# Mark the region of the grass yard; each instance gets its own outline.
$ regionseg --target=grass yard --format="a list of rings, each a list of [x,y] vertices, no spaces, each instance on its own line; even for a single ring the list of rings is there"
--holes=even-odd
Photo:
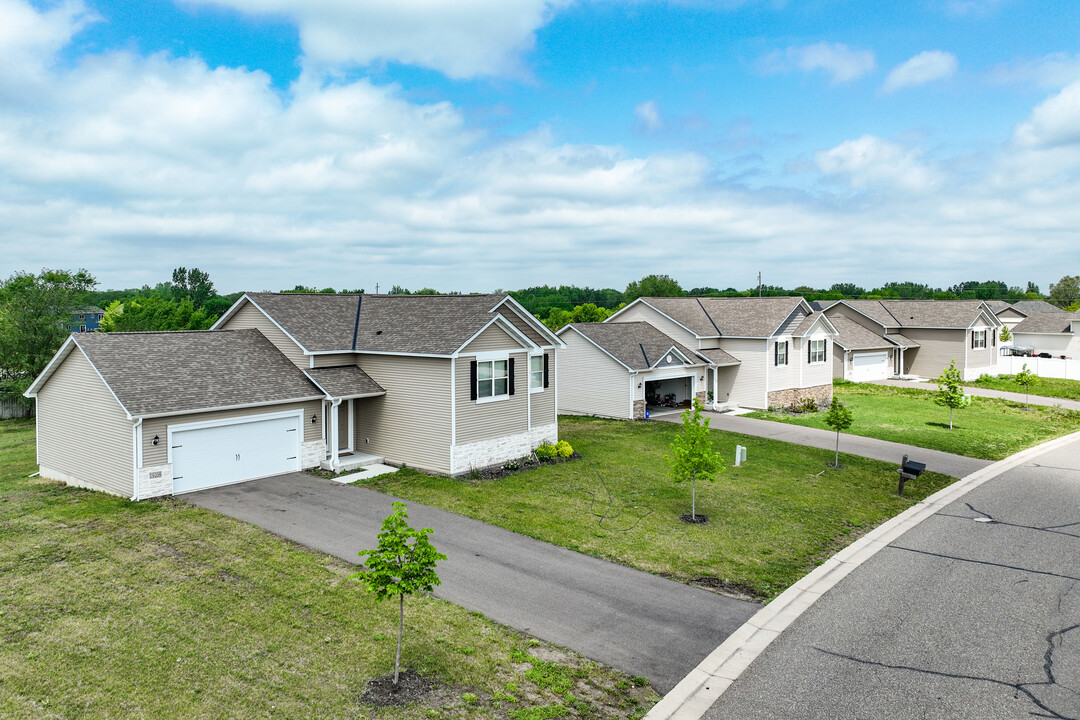
[[[1021,403],[997,399],[974,397],[969,407],[954,411],[954,429],[949,429],[949,409],[935,404],[932,399],[932,391],[857,383],[843,383],[835,386],[834,393],[852,410],[854,421],[847,433],[909,444],[971,457],[998,460],[1047,440],[1080,430],[1080,412],[1034,405],[1027,411]],[[824,412],[795,415],[761,411],[747,414],[751,417],[827,429]]]
[[[690,512],[691,487],[671,482],[664,456],[681,425],[659,422],[644,423],[561,416],[560,438],[568,441],[584,458],[489,481],[434,477],[410,470],[371,479],[366,487],[447,509],[552,543],[680,580],[738,589],[758,598],[772,598],[849,541],[951,482],[950,478],[930,472],[907,486],[905,499],[896,496],[897,476],[893,464],[842,455],[843,470],[825,468],[833,457],[832,452],[714,431],[715,446],[731,464],[736,444],[748,447],[748,463],[739,468],[728,467],[715,482],[698,482],[697,511],[711,517],[707,525],[681,523],[679,515]]]
[[[1080,381],[1055,378],[1040,378],[1030,387],[1030,395],[1035,396],[1080,400]],[[1024,387],[1015,381],[1014,375],[1002,375],[997,377],[983,376],[975,381],[964,383],[970,386],[995,390],[1022,393],[1026,392]]]
[[[291,718],[472,719],[545,720],[560,716],[596,719],[639,717],[658,697],[642,683],[496,624],[449,603],[423,596],[407,599],[403,667],[413,667],[439,685],[430,703],[377,711],[360,703],[366,681],[393,671],[397,603],[377,604],[351,575],[351,565],[305,549],[244,523],[174,500],[140,503],[26,477],[34,470],[34,427],[26,421],[0,421],[0,694],[0,718]]]

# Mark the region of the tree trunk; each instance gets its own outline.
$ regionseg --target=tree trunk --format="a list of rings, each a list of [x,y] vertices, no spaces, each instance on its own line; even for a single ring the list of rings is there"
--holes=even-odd
[[[954,429],[953,428],[953,409],[954,408],[950,407],[950,430]]]
[[[395,661],[394,684],[396,686],[399,680],[399,673],[401,653],[403,628],[403,610],[404,594],[399,594],[399,628],[396,657]]]
[[[692,476],[692,520],[696,521],[696,472]]]
[[[836,439],[836,450],[834,460],[834,466],[838,468],[839,467],[838,456],[838,450],[840,430],[837,430]]]

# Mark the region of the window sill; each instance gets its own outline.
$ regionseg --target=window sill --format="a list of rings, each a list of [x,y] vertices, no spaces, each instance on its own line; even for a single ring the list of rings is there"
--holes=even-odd
[[[474,401],[478,404],[482,404],[494,402],[505,401],[510,399],[510,395],[506,394],[507,395],[501,395],[490,397],[478,398]]]

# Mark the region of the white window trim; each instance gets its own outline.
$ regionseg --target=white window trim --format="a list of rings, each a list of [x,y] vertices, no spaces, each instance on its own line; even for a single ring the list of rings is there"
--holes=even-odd
[[[510,378],[509,374],[510,370],[509,355],[501,353],[485,353],[476,355],[477,371],[476,403],[481,404],[493,402],[508,401],[511,397],[509,393]],[[479,377],[479,364],[489,362],[493,364],[498,361],[505,361],[507,364],[507,393],[488,397],[480,397],[479,384],[481,380]],[[494,368],[492,368],[493,376],[491,379],[494,388]]]
[[[827,361],[826,348],[827,339],[816,339],[810,338],[810,359],[808,364],[814,365],[819,364],[823,364]],[[814,359],[816,354],[814,350],[815,343],[821,343],[820,359]]]
[[[536,393],[540,393],[544,391],[543,380],[543,353],[539,353],[537,354],[530,354],[528,357],[528,369],[527,367],[528,376],[529,390],[530,394]],[[533,358],[540,358],[540,384],[535,387],[532,384],[533,373],[532,366]]]
[[[972,349],[986,349],[987,345],[987,329],[976,329],[972,331]],[[977,338],[980,333],[982,336],[982,343],[978,344]]]
[[[776,343],[777,349],[774,350],[774,356],[775,366],[787,366],[789,363],[789,357],[790,347],[787,340],[778,340]],[[783,361],[781,362],[779,358],[779,346],[783,346],[784,351],[783,356]]]

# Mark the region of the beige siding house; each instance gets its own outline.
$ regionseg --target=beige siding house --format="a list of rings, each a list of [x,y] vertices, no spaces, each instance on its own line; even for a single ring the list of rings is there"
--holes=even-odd
[[[1080,359],[1080,313],[1070,313],[1058,311],[1043,313],[1033,313],[1014,327],[1012,344],[1032,349],[1033,354],[1047,354],[1055,358]]]
[[[342,470],[384,460],[453,475],[522,457],[543,442],[557,442],[556,351],[563,343],[508,296],[390,296],[251,293],[243,296],[208,332],[73,334],[26,393],[38,402],[38,461],[43,476],[136,499],[186,492],[318,466]],[[90,452],[70,437],[94,437]]]
[[[714,408],[733,406],[760,408],[791,403],[807,396],[826,403],[832,395],[831,339],[837,332],[823,314],[814,310],[803,298],[640,298],[598,325],[571,325],[558,332],[567,344],[559,406],[562,411],[624,417],[643,417],[646,411],[687,403],[695,397]],[[664,363],[658,365],[655,360],[670,347],[677,351],[663,356]]]
[[[882,342],[894,346],[889,353],[889,376],[937,377],[954,359],[965,380],[973,380],[983,374],[997,375],[999,335],[1003,323],[985,302],[977,300],[842,300],[823,308],[829,318],[845,318],[848,322],[840,321],[841,327],[849,330],[849,338],[862,337],[861,329],[866,329],[880,337]],[[882,353],[883,348],[852,348],[854,356]],[[876,376],[860,379],[881,379]]]

